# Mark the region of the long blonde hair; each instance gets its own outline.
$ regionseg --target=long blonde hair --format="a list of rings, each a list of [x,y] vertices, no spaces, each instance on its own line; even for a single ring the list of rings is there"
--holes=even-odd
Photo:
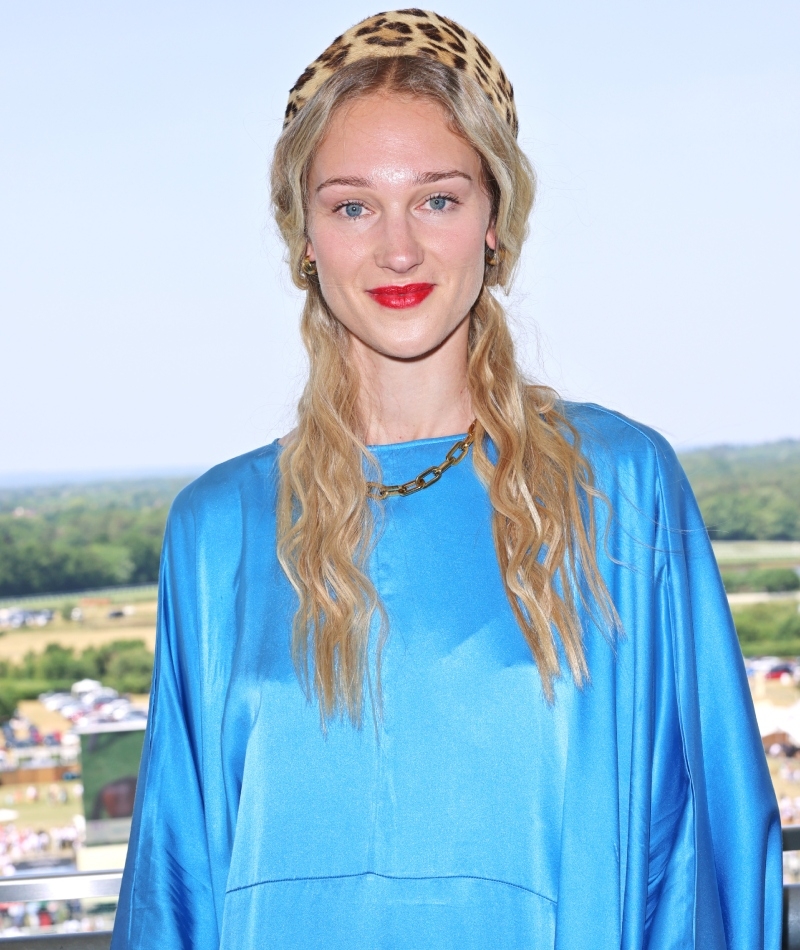
[[[484,285],[470,315],[468,385],[476,421],[473,463],[494,508],[492,525],[496,552],[510,606],[537,664],[546,698],[553,699],[553,682],[560,674],[558,638],[575,682],[582,685],[588,675],[577,604],[593,602],[608,627],[616,627],[617,615],[596,563],[597,536],[593,500],[599,496],[576,432],[552,389],[525,381],[518,368],[504,310],[490,289],[497,285],[507,292],[525,239],[535,192],[534,172],[511,132],[475,81],[438,62],[417,56],[361,60],[339,70],[312,98],[277,141],[271,174],[274,215],[287,247],[293,281],[307,292],[300,328],[309,359],[309,377],[298,406],[298,425],[281,453],[278,507],[278,557],[299,599],[292,635],[293,660],[307,695],[317,695],[323,722],[340,714],[361,722],[365,684],[373,684],[368,658],[374,618],[379,617],[375,697],[380,695],[380,658],[387,620],[366,565],[376,535],[376,512],[366,494],[366,481],[379,476],[379,465],[364,443],[364,426],[358,410],[359,380],[348,357],[348,334],[327,306],[315,277],[305,278],[300,266],[306,250],[307,179],[311,163],[336,109],[345,102],[379,92],[429,99],[441,106],[453,130],[471,145],[481,158],[485,188],[490,197],[500,251],[498,264],[485,267]]]

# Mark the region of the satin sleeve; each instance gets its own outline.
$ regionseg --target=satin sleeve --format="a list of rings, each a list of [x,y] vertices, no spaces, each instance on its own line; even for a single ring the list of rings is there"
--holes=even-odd
[[[212,886],[203,789],[202,732],[203,728],[202,661],[197,635],[194,527],[191,512],[182,512],[176,502],[168,520],[160,571],[156,654],[148,723],[143,747],[130,840],[111,946],[113,950],[190,950],[211,950],[220,944]]]
[[[645,946],[652,950],[670,950],[690,946],[711,950],[779,950],[781,939],[782,889],[782,842],[777,805],[761,742],[738,640],[713,552],[693,492],[671,449],[661,457],[656,606],[662,659],[657,671],[650,832],[650,859]]]

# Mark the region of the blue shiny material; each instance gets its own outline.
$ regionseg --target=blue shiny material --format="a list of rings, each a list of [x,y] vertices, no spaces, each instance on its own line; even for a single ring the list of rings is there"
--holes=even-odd
[[[383,668],[384,716],[380,730],[337,723],[323,737],[316,706],[302,698],[287,647],[295,598],[275,558],[276,443],[213,469],[181,493],[170,515],[162,567],[157,666],[131,841],[112,948],[263,950],[522,950],[779,948],[781,908],[781,842],[777,810],[727,602],[696,503],[672,451],[659,435],[597,406],[574,405],[568,408],[614,513],[599,561],[626,631],[613,647],[587,616],[585,640],[592,683],[579,691],[566,675],[557,683],[555,704],[546,704],[535,665],[506,601],[493,549],[489,502],[468,458],[424,492],[385,501],[386,522],[370,568],[392,622]],[[452,437],[377,447],[385,482],[403,482],[444,456]]]

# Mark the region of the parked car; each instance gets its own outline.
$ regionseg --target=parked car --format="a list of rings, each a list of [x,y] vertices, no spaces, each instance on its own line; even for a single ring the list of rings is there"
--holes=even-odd
[[[91,710],[82,703],[74,703],[63,707],[60,711],[63,716],[73,722],[85,715]]]
[[[770,669],[765,675],[765,679],[770,680],[782,680],[780,679],[785,676],[792,678],[795,671],[795,665],[788,663],[780,663]]]
[[[116,699],[120,696],[117,691],[110,687],[103,687],[86,693],[82,697],[82,702],[88,707],[97,708],[106,703]]]
[[[105,716],[109,715],[118,709],[122,708],[126,709],[131,705],[129,700],[123,697],[118,698],[114,698],[95,707],[95,711]]]
[[[47,609],[40,609],[30,610],[17,608],[13,609],[4,609],[0,614],[0,626],[14,629],[18,629],[23,626],[45,626],[53,619],[54,611]]]
[[[39,697],[40,702],[50,711],[60,711],[66,704],[74,702],[74,698],[71,693],[59,692],[41,694]]]

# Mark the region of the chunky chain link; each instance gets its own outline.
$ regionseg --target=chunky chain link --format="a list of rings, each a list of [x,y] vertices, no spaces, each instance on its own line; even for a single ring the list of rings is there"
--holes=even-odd
[[[424,489],[437,482],[448,469],[457,464],[466,456],[473,442],[476,422],[473,421],[465,438],[456,442],[447,453],[443,462],[425,470],[411,480],[399,485],[385,485],[375,482],[367,482],[367,493],[370,497],[381,500],[391,496],[406,496]]]

